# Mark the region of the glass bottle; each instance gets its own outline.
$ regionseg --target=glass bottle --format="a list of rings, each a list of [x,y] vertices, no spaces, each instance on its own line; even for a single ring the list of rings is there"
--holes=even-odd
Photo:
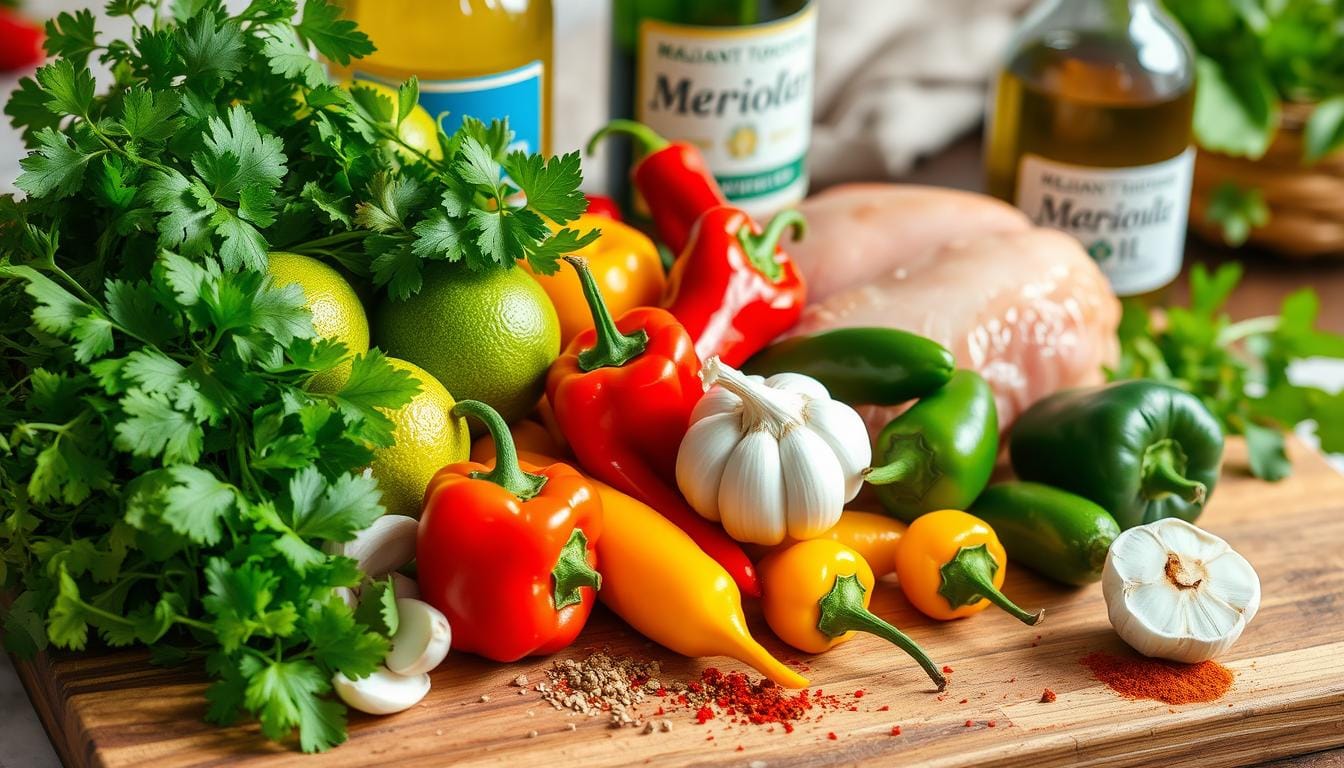
[[[613,11],[612,116],[638,119],[669,139],[691,142],[699,147],[728,198],[754,215],[763,216],[801,200],[807,191],[806,156],[810,140],[815,52],[816,12],[811,0],[615,0]],[[615,146],[612,182],[620,195],[626,194],[631,157],[628,141]],[[635,201],[635,211],[642,211],[642,203]]]
[[[1011,43],[998,76],[987,131],[985,159],[990,193],[1017,205],[1039,225],[1057,228],[1075,235],[1108,276],[1115,291],[1122,296],[1152,293],[1173,281],[1181,269],[1194,158],[1192,139],[1195,71],[1193,49],[1182,31],[1156,0],[1043,0],[1029,13]]]
[[[515,135],[513,147],[532,152],[550,153],[552,69],[552,3],[548,0],[344,0],[344,11],[371,39],[378,50],[366,58],[352,62],[349,68],[332,67],[336,75],[374,81],[395,86],[413,74],[419,78],[420,104],[452,134],[465,114],[487,121],[506,116]]]

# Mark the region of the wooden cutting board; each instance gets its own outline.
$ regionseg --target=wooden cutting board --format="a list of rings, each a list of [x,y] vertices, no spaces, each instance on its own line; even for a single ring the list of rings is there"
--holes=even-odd
[[[925,764],[935,766],[1165,765],[1193,759],[1203,766],[1241,765],[1344,745],[1344,479],[1303,447],[1294,445],[1295,475],[1273,485],[1245,477],[1245,452],[1239,444],[1230,446],[1226,475],[1201,523],[1248,557],[1261,575],[1264,599],[1259,614],[1224,662],[1236,673],[1234,687],[1220,702],[1179,706],[1123,699],[1090,677],[1077,659],[1093,650],[1126,651],[1109,627],[1100,587],[1066,590],[1015,568],[1004,589],[1024,607],[1047,607],[1048,621],[1032,629],[995,610],[947,625],[924,619],[905,602],[894,583],[878,585],[874,611],[906,630],[940,662],[954,668],[946,696],[938,696],[915,665],[896,649],[866,635],[822,657],[804,657],[775,642],[756,616],[752,625],[772,652],[808,664],[813,685],[852,703],[858,711],[826,711],[820,721],[800,723],[793,733],[714,721],[699,726],[684,713],[674,716],[671,733],[609,728],[607,721],[554,710],[531,691],[521,694],[509,682],[521,672],[538,681],[550,659],[503,666],[456,654],[433,675],[433,690],[422,704],[398,716],[353,718],[349,743],[321,756],[306,756],[266,742],[252,725],[222,729],[203,723],[202,679],[196,671],[157,669],[135,652],[53,654],[18,667],[55,746],[69,766],[197,766],[538,765],[586,767],[636,764],[789,766]],[[559,657],[582,656],[592,647],[662,660],[664,680],[692,678],[710,664],[739,670],[735,661],[680,659],[645,641],[600,609],[576,646]],[[1045,687],[1058,693],[1055,703],[1038,702]]]

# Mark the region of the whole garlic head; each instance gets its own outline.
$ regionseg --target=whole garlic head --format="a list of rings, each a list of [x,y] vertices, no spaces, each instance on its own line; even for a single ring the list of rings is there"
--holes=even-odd
[[[711,357],[700,371],[707,391],[692,413],[690,427],[679,448],[676,470],[677,483],[690,505],[705,518],[722,522],[726,532],[737,541],[774,545],[787,536],[801,541],[822,535],[838,521],[845,503],[855,497],[864,482],[862,473],[871,459],[871,447],[864,422],[850,406],[831,399],[825,387],[813,378],[793,373],[780,373],[765,379],[746,375]]]
[[[1147,656],[1192,663],[1212,659],[1227,650],[1238,639],[1259,608],[1261,594],[1258,576],[1249,563],[1223,540],[1181,519],[1170,518],[1126,530],[1112,542],[1103,571],[1103,590],[1112,626],[1122,639],[1139,652]]]

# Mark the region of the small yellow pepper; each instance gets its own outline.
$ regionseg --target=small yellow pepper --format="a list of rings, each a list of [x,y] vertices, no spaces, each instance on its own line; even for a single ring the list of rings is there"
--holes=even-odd
[[[546,455],[555,458],[551,463],[555,461],[571,463],[567,451],[557,444],[549,432],[541,423],[528,419],[523,419],[509,425],[509,430],[517,450]],[[495,456],[495,442],[489,434],[479,437],[473,444],[470,453],[470,461],[486,464],[493,461]]]
[[[854,549],[871,567],[875,578],[880,578],[895,571],[895,555],[902,536],[907,527],[906,523],[888,516],[864,511],[846,509],[837,524],[817,538],[828,539]],[[760,551],[766,554],[782,551],[795,544],[797,540],[787,539],[783,543],[770,547],[763,547]],[[753,560],[763,556],[752,551]]]
[[[585,214],[565,226],[580,232],[596,229],[602,232],[597,240],[572,254],[585,259],[611,314],[616,317],[633,308],[643,306],[658,306],[665,288],[666,279],[657,248],[651,240],[633,227],[600,215]],[[559,318],[561,335],[560,345],[563,350],[572,338],[582,331],[593,327],[593,318],[575,269],[562,269],[551,275],[537,274],[525,260],[520,262],[532,275],[551,299]]]
[[[1000,590],[1005,578],[1007,560],[1005,552],[994,531],[980,519],[959,510],[941,510],[924,514],[911,524],[902,539],[895,558],[896,573],[903,592],[913,605],[931,618],[949,620],[979,613],[993,603],[1028,625],[1038,624],[1044,617],[1044,610],[1032,613],[1023,610],[1010,601]]]
[[[760,572],[763,588],[763,610],[766,621],[780,639],[803,652],[818,654],[852,639],[857,631],[867,632],[892,642],[916,660],[941,691],[947,683],[939,669],[915,641],[868,609],[875,580],[871,567],[858,552],[837,542],[822,538],[799,542],[773,552],[760,563]]]

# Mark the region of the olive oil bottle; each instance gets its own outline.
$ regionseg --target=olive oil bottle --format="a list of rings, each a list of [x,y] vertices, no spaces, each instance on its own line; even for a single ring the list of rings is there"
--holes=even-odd
[[[514,134],[513,148],[529,152],[549,153],[552,79],[552,6],[550,0],[342,0],[344,16],[355,20],[376,46],[376,51],[366,58],[352,62],[349,68],[332,67],[336,75],[396,86],[413,74],[419,78],[420,104],[451,134],[467,115],[487,121],[507,117]]]
[[[1107,275],[1119,296],[1148,294],[1170,283],[1180,273],[1194,159],[1191,143],[1194,96],[1194,58],[1188,39],[1155,0],[1044,0],[1028,15],[1009,49],[995,87],[986,138],[987,184],[991,194],[1017,205],[1039,225],[1060,229],[1076,236]]]
[[[613,8],[612,116],[637,119],[667,138],[697,144],[728,199],[753,214],[761,217],[802,199],[807,189],[806,155],[810,143],[815,59],[816,10],[811,0],[615,0]],[[615,147],[612,183],[623,198],[631,160],[628,141]],[[634,211],[642,213],[642,203],[633,200]]]

